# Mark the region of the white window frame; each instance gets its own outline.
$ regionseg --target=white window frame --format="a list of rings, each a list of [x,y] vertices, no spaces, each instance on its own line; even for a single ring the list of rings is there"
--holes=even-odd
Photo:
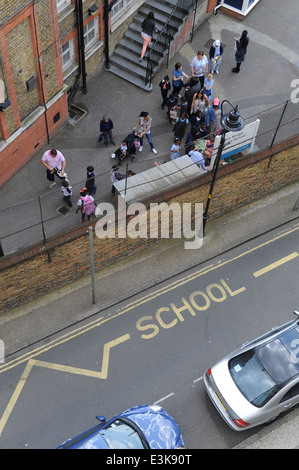
[[[84,37],[85,49],[88,50],[93,44],[99,40],[99,21],[98,16],[94,17],[90,22],[85,25],[84,30]]]
[[[71,0],[56,0],[57,4],[57,12],[59,13],[67,7],[71,2]]]
[[[62,67],[64,73],[72,64],[73,64],[75,60],[74,43],[74,39],[72,38],[68,41],[67,41],[62,45],[61,46],[61,51]],[[69,58],[65,63],[64,58],[69,52],[70,57]],[[67,50],[63,51],[63,49],[63,48],[68,45],[68,46]]]
[[[136,3],[136,0],[118,0],[113,6],[111,10],[111,23],[112,23],[116,21],[123,15],[124,15],[133,4],[134,3]]]

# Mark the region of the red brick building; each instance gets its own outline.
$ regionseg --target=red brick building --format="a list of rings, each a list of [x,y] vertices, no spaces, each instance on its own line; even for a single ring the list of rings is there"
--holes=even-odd
[[[0,186],[7,180],[38,151],[66,120],[68,112],[66,91],[64,87],[60,51],[60,42],[57,15],[57,10],[53,8],[53,2],[46,0],[37,0],[31,2],[19,0],[5,3],[1,10],[0,42],[1,54],[0,78],[3,82],[4,94],[7,98],[4,109],[0,110],[0,163],[1,167]]]

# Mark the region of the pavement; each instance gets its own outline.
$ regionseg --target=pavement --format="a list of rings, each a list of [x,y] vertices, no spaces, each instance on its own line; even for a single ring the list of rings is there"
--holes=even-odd
[[[153,91],[148,93],[114,76],[108,71],[103,71],[87,81],[87,94],[78,96],[75,102],[82,102],[89,112],[75,127],[66,126],[52,140],[50,146],[60,149],[67,159],[67,170],[72,182],[85,178],[85,169],[88,164],[94,164],[97,174],[109,172],[111,165],[108,150],[96,143],[98,124],[103,114],[107,113],[113,118],[115,126],[115,137],[118,141],[136,124],[140,110],[148,110],[153,119],[152,136],[158,152],[156,159],[168,153],[174,136],[169,129],[165,113],[162,109],[158,84],[162,76],[171,72],[175,63],[179,60],[188,74],[192,56],[211,38],[219,38],[227,45],[219,76],[215,79],[214,96],[237,103],[244,119],[290,98],[292,80],[298,76],[299,55],[296,49],[297,28],[295,14],[298,0],[289,0],[289,8],[285,9],[281,0],[262,0],[243,22],[221,14],[212,17],[197,29],[192,43],[187,43],[153,81]],[[95,286],[96,305],[92,304],[91,280],[88,276],[49,294],[11,310],[0,317],[1,338],[4,342],[7,360],[27,346],[32,346],[48,337],[115,305],[190,268],[201,264],[270,230],[279,228],[291,221],[297,224],[299,212],[298,205],[299,183],[291,185],[286,185],[278,191],[220,218],[208,220],[203,246],[198,250],[184,250],[182,240],[170,240],[158,246],[96,273]],[[235,449],[282,449],[299,448],[298,426],[299,422],[299,409],[295,409],[239,445]],[[42,150],[1,189],[1,207],[10,206],[47,192],[47,184],[40,161]],[[232,37],[247,28],[251,40],[242,73],[231,75],[231,69],[234,65]],[[151,156],[149,147],[145,141],[144,151],[138,157],[140,165]],[[108,176],[107,186],[103,185],[102,190],[110,189],[110,181]],[[277,73],[268,73],[279,66]],[[62,218],[58,218],[57,224],[62,224]]]

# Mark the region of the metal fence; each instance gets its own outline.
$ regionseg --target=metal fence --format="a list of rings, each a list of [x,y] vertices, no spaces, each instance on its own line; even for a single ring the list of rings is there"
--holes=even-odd
[[[30,199],[0,210],[0,239],[2,251],[1,256],[11,254],[40,242],[46,242],[50,237],[58,235],[68,230],[77,228],[81,226],[80,213],[76,214],[77,202],[80,189],[85,186],[85,180],[74,182],[72,180],[73,194],[72,198],[73,207],[69,209],[67,205],[63,203],[62,194],[60,188]],[[246,124],[259,119],[260,123],[255,142],[254,152],[270,148],[276,144],[298,135],[299,121],[299,105],[288,101],[272,107],[258,114],[246,117]],[[115,203],[115,199],[111,192],[112,183],[110,177],[110,170],[96,175],[96,183],[98,188],[95,198],[97,204],[104,202]],[[169,152],[163,154],[159,153],[159,157],[155,156],[132,163],[129,157],[124,160],[121,167],[121,172],[125,173],[127,169],[132,169],[136,174],[153,167],[155,161],[169,161]],[[169,124],[163,128],[152,128],[152,135],[169,132]],[[238,154],[233,159],[247,158]],[[183,147],[180,155],[184,155]],[[116,160],[111,160],[112,165]]]

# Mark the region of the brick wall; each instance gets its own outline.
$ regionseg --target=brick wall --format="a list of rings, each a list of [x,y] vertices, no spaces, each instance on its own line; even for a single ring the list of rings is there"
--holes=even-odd
[[[62,67],[60,53],[60,45],[57,14],[56,9],[49,0],[37,0],[33,2],[22,0],[15,0],[11,2],[2,1],[0,11],[0,39],[2,67],[9,100],[11,104],[7,109],[0,113],[0,163],[1,167],[0,182],[0,187],[40,149],[55,132],[64,124],[68,115],[66,91],[63,87]],[[57,117],[54,122],[53,116]]]
[[[86,225],[49,240],[46,247],[42,244],[38,244],[28,249],[13,255],[3,257],[0,261],[1,278],[0,289],[0,312],[4,312],[15,306],[61,287],[89,273],[90,254],[89,249],[89,238]],[[281,188],[282,186],[296,182],[299,178],[299,136],[289,141],[239,160],[229,165],[221,166],[218,172],[212,200],[209,211],[210,218],[218,217],[252,201]],[[95,265],[96,271],[142,251],[162,241],[158,239],[132,239],[128,238],[120,239],[99,239],[94,236],[94,247]],[[209,190],[211,174],[207,174],[191,182],[152,198],[146,202],[173,202],[188,203],[201,202],[205,205]],[[49,263],[46,249],[49,250],[51,260]]]

